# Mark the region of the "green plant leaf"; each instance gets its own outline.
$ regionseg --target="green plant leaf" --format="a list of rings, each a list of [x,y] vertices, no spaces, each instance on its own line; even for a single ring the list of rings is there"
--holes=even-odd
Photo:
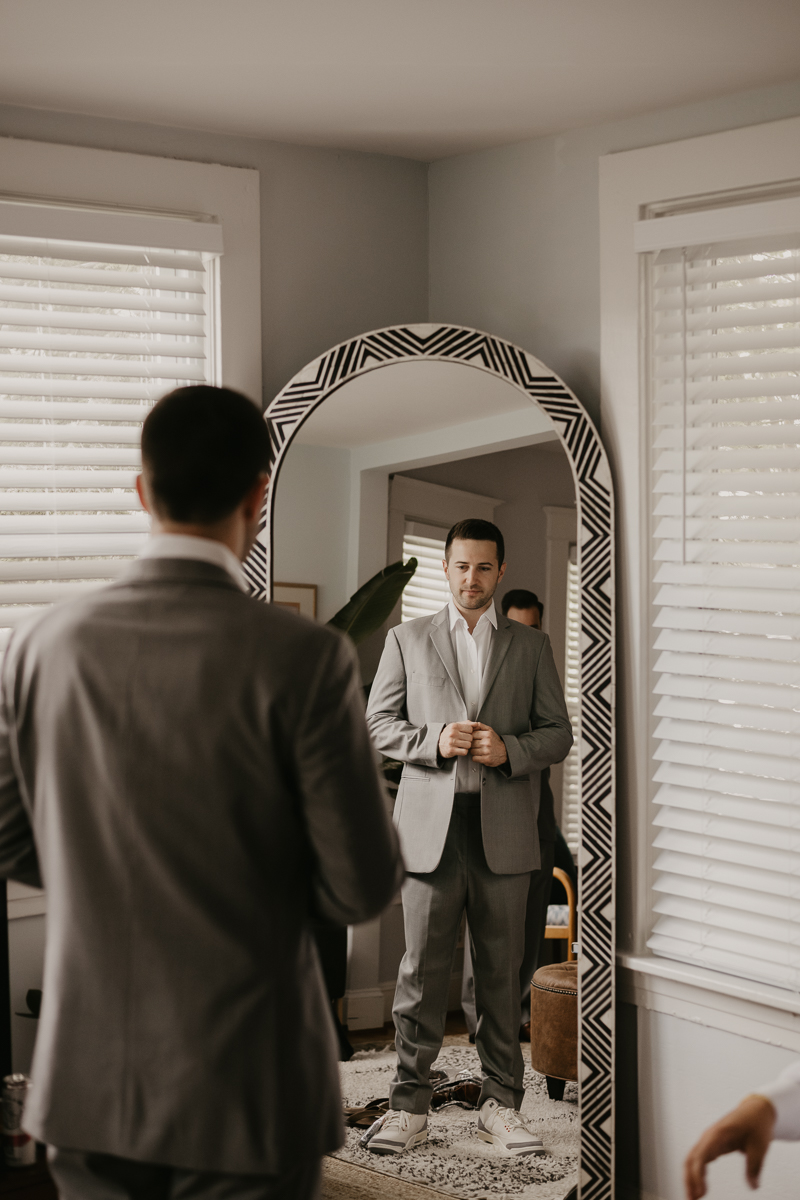
[[[418,566],[418,560],[412,557],[405,563],[399,561],[386,567],[360,588],[349,601],[327,624],[348,634],[357,645],[377,631],[390,615],[407,584],[413,576]]]

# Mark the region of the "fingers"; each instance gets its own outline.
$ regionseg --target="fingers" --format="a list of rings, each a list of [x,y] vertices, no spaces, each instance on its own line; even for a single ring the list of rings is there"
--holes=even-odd
[[[684,1164],[684,1178],[687,1200],[700,1200],[706,1193],[706,1161],[696,1145],[690,1152]]]
[[[746,1146],[746,1178],[751,1188],[756,1189],[759,1185],[759,1177],[768,1145],[755,1139],[749,1139]]]
[[[764,1159],[772,1137],[776,1113],[770,1101],[758,1094],[744,1099],[737,1108],[706,1130],[687,1156],[684,1167],[684,1178],[688,1200],[698,1200],[706,1194],[706,1165],[721,1156],[738,1150],[745,1154],[746,1162],[746,1177],[752,1189],[758,1187],[759,1178]]]
[[[463,757],[469,754],[473,739],[472,735],[473,723],[469,722],[455,722],[445,727],[440,736],[439,747],[442,754],[445,758]]]

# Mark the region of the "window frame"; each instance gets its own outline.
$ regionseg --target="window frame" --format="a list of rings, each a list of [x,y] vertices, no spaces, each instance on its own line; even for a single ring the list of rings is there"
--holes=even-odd
[[[215,307],[219,317],[217,335],[213,340],[213,376],[262,404],[260,203],[258,170],[0,137],[0,206],[37,205],[41,207],[59,206],[96,215],[100,224],[109,213],[118,219],[124,212],[149,217],[215,222],[223,228],[224,251],[214,272]],[[47,911],[45,893],[11,882],[8,891],[9,920],[41,915]]]
[[[627,825],[628,863],[619,862],[618,961],[631,971],[626,990],[633,1001],[696,1020],[708,1023],[764,1040],[765,1012],[800,1010],[793,998],[765,985],[739,984],[733,977],[652,958],[643,948],[650,927],[652,886],[650,755],[651,738],[650,693],[649,449],[647,411],[647,354],[642,339],[646,315],[642,301],[645,264],[635,251],[634,232],[638,220],[690,208],[712,208],[777,198],[796,188],[800,173],[800,117],[602,157],[600,158],[601,356],[603,432],[615,476],[618,499],[620,678],[625,681],[620,714],[621,778],[620,815]],[[788,1045],[789,1025],[776,1016],[769,1035]]]
[[[0,138],[0,205],[26,203],[64,206],[95,211],[100,222],[104,211],[118,216],[123,212],[150,216],[215,222],[223,227],[224,248],[215,282],[221,333],[216,349],[215,376],[262,404],[260,205],[259,188],[260,178],[258,170],[7,138]]]

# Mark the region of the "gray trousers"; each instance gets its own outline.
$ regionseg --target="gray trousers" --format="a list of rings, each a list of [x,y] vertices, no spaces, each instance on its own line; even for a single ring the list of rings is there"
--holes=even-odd
[[[304,1161],[280,1176],[230,1174],[190,1170],[135,1161],[110,1155],[52,1147],[48,1148],[48,1164],[61,1200],[320,1200],[321,1163],[320,1159]]]
[[[520,1108],[523,1095],[523,1062],[519,1041],[519,971],[524,949],[525,910],[531,874],[495,875],[486,864],[481,831],[480,795],[457,795],[442,857],[434,872],[408,875],[402,889],[406,951],[400,966],[393,1010],[399,1068],[390,1089],[390,1107],[422,1115],[428,1110],[432,1090],[428,1074],[443,1042],[451,972],[462,915],[466,911],[473,939],[475,990],[480,1017],[476,1034],[476,1047],[481,1061],[483,1081],[480,1103],[493,1096],[504,1107]]]
[[[530,994],[532,977],[538,966],[543,945],[549,899],[551,890],[555,842],[540,842],[541,866],[539,870],[531,872],[525,920],[525,948],[520,974],[521,1016],[520,1024],[530,1021]],[[464,963],[462,981],[462,1008],[468,1030],[471,1034],[476,1034],[477,1016],[470,933],[467,928],[464,949]]]

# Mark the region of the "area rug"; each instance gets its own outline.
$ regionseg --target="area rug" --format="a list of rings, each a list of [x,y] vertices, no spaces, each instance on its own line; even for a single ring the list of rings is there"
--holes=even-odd
[[[511,1157],[475,1136],[476,1111],[450,1106],[429,1114],[428,1142],[406,1154],[395,1156],[374,1156],[358,1144],[364,1130],[348,1129],[345,1146],[334,1156],[344,1161],[410,1183],[425,1186],[465,1200],[563,1200],[577,1183],[580,1130],[577,1100],[577,1084],[567,1084],[563,1102],[548,1099],[545,1079],[528,1068],[525,1073],[526,1094],[521,1111],[530,1127],[542,1139],[548,1154],[523,1158]],[[393,1047],[379,1050],[358,1051],[349,1062],[340,1064],[344,1105],[354,1107],[387,1095],[397,1062]],[[470,1045],[445,1046],[434,1066],[453,1077],[464,1070],[480,1074],[478,1054]]]

